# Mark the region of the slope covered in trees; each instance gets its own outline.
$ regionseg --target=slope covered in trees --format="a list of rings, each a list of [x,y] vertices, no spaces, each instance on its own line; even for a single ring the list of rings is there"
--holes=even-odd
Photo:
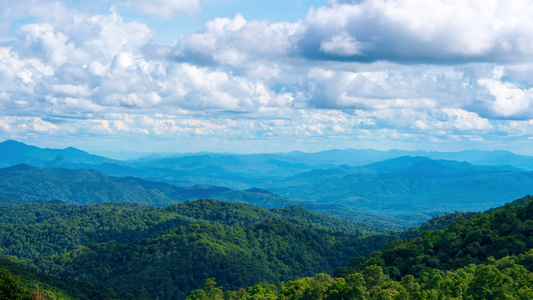
[[[324,170],[315,170],[285,179],[266,187],[271,191],[295,199],[305,199],[324,204],[333,203],[355,208],[374,213],[397,217],[402,215],[417,219],[413,213],[421,212],[429,216],[452,211],[481,211],[497,206],[533,192],[533,173],[521,171],[508,166],[489,167],[485,166],[476,166],[465,162],[434,160],[423,157],[401,157],[369,165],[356,167],[342,166]]]
[[[114,299],[118,300],[122,299],[126,300],[131,299],[148,300],[149,298],[143,296],[137,291],[126,291],[118,289],[107,288],[101,284],[81,281],[69,278],[60,278],[46,274],[37,272],[33,269],[20,266],[6,259],[0,259],[0,299],[13,300],[35,300],[39,299],[48,300],[73,300]]]
[[[155,155],[132,161],[118,161],[96,156],[71,148],[60,150],[38,148],[13,141],[0,142],[0,167],[24,163],[40,167],[78,169],[95,169],[114,176],[129,177],[109,184],[78,182],[61,186],[59,190],[49,189],[40,192],[41,201],[59,199],[69,203],[96,203],[109,195],[109,201],[133,201],[151,205],[168,205],[179,201],[209,198],[235,202],[249,203],[267,208],[280,208],[289,205],[301,206],[312,211],[398,230],[418,225],[436,214],[453,211],[479,211],[503,204],[525,194],[533,194],[532,157],[521,156],[503,151],[469,151],[453,153],[426,152],[420,151],[410,152],[394,150],[383,152],[372,150],[334,150],[317,153],[304,153],[300,152],[246,155],[205,153]],[[166,182],[181,187],[177,190],[171,186],[156,185],[152,182]],[[138,193],[121,192],[129,185],[138,189]],[[28,195],[9,194],[13,198],[27,199]],[[254,188],[267,189],[276,194],[259,192]],[[130,176],[140,177],[146,181],[141,181]],[[88,192],[77,193],[80,188]],[[55,192],[58,197],[53,197],[51,192]],[[0,196],[2,190],[0,179]],[[71,185],[70,190],[64,188]]]
[[[396,230],[406,228],[414,223],[371,214],[334,204],[322,204],[309,201],[300,201],[278,196],[267,191],[258,189],[240,190],[233,190],[221,187],[198,185],[187,187],[180,187],[166,183],[149,181],[133,177],[114,177],[95,170],[54,168],[42,169],[26,165],[17,165],[0,170],[0,204],[18,204],[12,199],[20,199],[22,203],[37,202],[62,202],[70,204],[95,204],[105,202],[130,202],[153,206],[165,206],[189,200],[195,200],[199,198],[209,198],[240,203],[248,203],[266,208],[281,208],[289,205],[305,207],[307,209],[353,221],[360,222]]]
[[[204,288],[194,291],[187,299],[394,299],[533,299],[533,202],[529,196],[514,202],[520,205],[529,200],[527,206],[507,205],[482,214],[471,215],[468,221],[461,216],[445,229],[424,231],[421,236],[410,240],[398,240],[388,244],[382,251],[374,252],[369,258],[359,257],[353,258],[348,267],[337,269],[336,278],[323,274],[288,282],[278,287],[265,283],[234,291],[225,291],[212,280],[208,280]]]
[[[378,234],[379,239],[389,239],[384,229],[323,216],[298,208],[271,211],[252,205],[201,199],[196,201],[189,201],[165,207],[151,207],[130,203],[108,203],[93,205],[78,205],[43,203],[0,207],[0,255],[43,273],[64,278],[72,278],[104,285],[109,288],[121,289],[163,299],[184,299],[191,290],[201,287],[206,278],[215,277],[227,288],[236,288],[267,280],[277,283],[321,272],[333,273],[334,269],[347,263],[349,258],[360,253],[369,253],[382,245],[374,241],[358,242],[361,238],[372,239]]]

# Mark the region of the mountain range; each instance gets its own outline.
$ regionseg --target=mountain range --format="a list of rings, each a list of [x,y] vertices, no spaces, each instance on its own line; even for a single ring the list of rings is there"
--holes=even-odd
[[[120,161],[90,154],[74,148],[59,149],[43,149],[14,141],[0,143],[0,166],[7,166],[2,172],[5,180],[0,195],[27,200],[59,199],[68,203],[96,203],[102,201],[128,201],[154,205],[165,205],[198,198],[214,198],[222,200],[255,204],[267,208],[297,205],[314,211],[355,221],[362,221],[391,228],[405,228],[422,222],[435,215],[450,211],[481,211],[533,192],[533,158],[504,151],[423,152],[360,150],[333,150],[315,153],[292,152],[286,153],[244,155],[208,153],[165,155],[154,155],[134,160]],[[26,185],[40,190],[40,192],[20,194],[22,189],[15,188],[19,194],[10,191],[10,179],[19,184],[36,180],[42,185]],[[136,192],[120,194],[124,186],[135,186]],[[21,163],[45,169],[39,171],[16,165]],[[46,175],[51,181],[49,187],[43,189]],[[79,170],[80,174],[69,173],[66,169]],[[73,178],[92,178],[91,182]],[[55,184],[61,185],[56,190],[51,187]],[[99,170],[105,174],[83,169]],[[75,195],[82,192],[85,196]],[[13,173],[19,167],[17,175]]]
[[[94,155],[75,149],[42,149],[12,141],[0,143],[0,245],[0,297],[15,299],[239,299],[450,299],[531,299],[532,246],[532,197],[527,196],[502,207],[507,202],[532,192],[533,174],[527,165],[529,158],[502,152],[422,153],[407,155],[404,151],[338,150],[315,153],[293,153],[244,155],[201,153],[120,161]]]

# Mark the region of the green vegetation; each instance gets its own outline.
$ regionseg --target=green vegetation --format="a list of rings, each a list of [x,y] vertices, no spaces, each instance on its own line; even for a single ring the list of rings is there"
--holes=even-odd
[[[368,258],[360,256],[353,258],[347,267],[339,268],[336,272],[336,278],[323,274],[284,283],[278,288],[265,282],[235,291],[226,291],[221,287],[217,287],[213,279],[208,280],[204,288],[194,291],[187,299],[395,299],[533,299],[533,202],[529,196],[514,202],[519,205],[528,202],[527,206],[508,205],[480,214],[468,215],[469,221],[460,216],[445,229],[423,231],[421,236],[410,240],[397,240],[389,244],[381,251],[375,252]],[[441,224],[447,223],[454,216],[445,216]],[[433,226],[440,227],[437,218]]]
[[[31,300],[31,293],[18,277],[13,275],[6,269],[0,269],[0,299],[26,300]]]
[[[7,194],[0,199],[0,255],[9,292],[14,291],[25,297],[39,286],[39,293],[51,299],[185,299],[188,295],[193,299],[430,299],[500,299],[503,292],[508,299],[531,299],[533,256],[533,208],[529,196],[503,207],[498,207],[484,213],[450,213],[434,217],[420,226],[400,232],[391,232],[381,227],[351,222],[318,214],[297,206],[276,208],[284,199],[264,190],[256,189],[236,191],[218,187],[200,186],[186,188],[129,177],[117,178],[92,170],[41,169],[25,166],[17,166],[0,172],[0,189]],[[199,194],[232,197],[234,202],[253,200],[265,206],[272,205],[270,210],[248,204],[202,199],[194,201],[182,201]],[[323,209],[340,216],[345,212],[340,205],[306,203],[317,211]],[[17,195],[23,195],[26,202],[16,200]],[[70,203],[95,203],[99,204],[74,205]],[[108,198],[113,203],[99,203]],[[43,200],[47,203],[28,203]]]
[[[159,207],[175,204],[180,202],[202,198],[212,198],[224,201],[240,203],[249,203],[269,209],[285,207],[289,205],[302,207],[317,212],[351,221],[359,220],[364,223],[396,230],[406,228],[414,224],[407,221],[401,221],[350,209],[344,206],[332,204],[323,204],[306,201],[300,201],[278,196],[267,191],[258,189],[252,189],[241,191],[221,187],[198,185],[187,187],[180,187],[161,182],[154,182],[132,177],[114,177],[95,170],[54,168],[42,169],[25,165],[17,165],[0,170],[0,204],[9,205],[21,204],[34,202],[80,204],[95,204],[107,202],[119,203],[127,202]]]
[[[383,229],[323,216],[295,207],[271,211],[252,205],[202,199],[195,201],[189,201],[165,207],[150,207],[132,203],[108,203],[93,205],[78,205],[43,203],[0,207],[0,255],[43,274],[75,279],[115,289],[109,293],[124,291],[134,296],[144,295],[161,299],[184,299],[191,291],[200,287],[209,277],[216,277],[225,288],[234,289],[266,280],[276,283],[324,272],[332,274],[336,268],[346,264],[349,258],[358,254],[367,254],[378,249],[392,239]],[[88,295],[84,287],[77,294]]]
[[[80,300],[103,299],[140,299],[148,299],[135,291],[129,292],[118,289],[107,288],[101,284],[81,281],[69,278],[61,278],[38,272],[32,268],[25,268],[6,259],[0,259],[0,270],[2,270],[0,277],[0,289],[5,290],[5,289],[18,291],[22,298],[18,298],[22,299],[65,300],[72,300],[76,299]],[[17,298],[8,297],[0,291],[0,299],[17,299]]]

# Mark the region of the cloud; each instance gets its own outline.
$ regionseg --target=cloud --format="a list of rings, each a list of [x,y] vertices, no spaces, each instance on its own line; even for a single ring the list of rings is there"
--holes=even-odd
[[[524,29],[533,27],[533,20],[529,17],[533,12],[533,3],[525,0],[518,0],[510,4],[504,1],[442,1],[421,2],[414,0],[369,0],[356,2],[342,1],[330,1],[328,6],[310,10],[306,18],[296,23],[256,21],[248,21],[240,13],[233,18],[217,18],[207,23],[203,32],[181,36],[171,49],[164,46],[158,48],[161,55],[170,55],[177,60],[201,65],[229,65],[236,68],[243,68],[256,60],[296,58],[311,60],[353,61],[368,63],[379,61],[389,61],[397,63],[450,64],[454,65],[472,62],[492,62],[505,63],[531,60],[533,51],[533,32]]]
[[[171,55],[175,60],[193,63],[206,64],[232,65],[238,67],[243,67],[251,61],[283,57],[288,55],[292,52],[294,45],[292,38],[302,27],[297,23],[293,24],[285,22],[271,23],[264,21],[247,21],[242,14],[238,14],[233,18],[217,18],[206,23],[204,31],[200,33],[187,34],[180,37],[171,51]]]
[[[437,119],[433,121],[428,125],[435,129],[453,129],[463,131],[487,131],[492,129],[493,125],[489,121],[489,120],[481,117],[475,113],[460,109],[447,108],[443,108],[441,111],[441,116]],[[427,128],[427,124],[423,126]]]
[[[320,46],[320,50],[327,54],[332,54],[340,56],[344,56],[363,55],[363,50],[367,47],[366,44],[359,42],[352,36],[351,36],[346,32],[342,32],[337,34],[326,40],[321,41]]]
[[[177,36],[174,44],[156,45],[153,39],[155,32],[145,23],[125,20],[115,9],[99,12],[75,9],[66,2],[28,0],[22,3],[4,0],[6,22],[18,18],[32,21],[19,26],[13,23],[17,33],[0,45],[0,137],[28,137],[43,135],[70,138],[78,136],[121,137],[156,139],[192,138],[200,136],[206,139],[245,140],[276,139],[281,142],[308,143],[332,139],[343,141],[411,140],[416,141],[462,141],[487,143],[507,135],[527,140],[531,131],[533,88],[533,65],[531,61],[533,34],[529,32],[531,4],[518,0],[507,5],[497,1],[424,1],[404,0],[330,1],[328,6],[310,10],[306,18],[294,23],[247,19],[239,13],[232,18],[214,18],[205,24],[203,31]],[[184,13],[193,13],[196,2],[142,2],[124,1],[120,4],[141,9],[142,5],[168,6],[169,16]]]
[[[504,68],[499,67],[494,70],[492,77],[479,79],[478,83],[480,86],[485,88],[492,97],[492,99],[489,99],[487,104],[492,114],[497,117],[507,118],[530,119],[532,115],[533,88],[525,89],[518,88],[517,84],[509,82],[503,82],[502,78],[504,75]]]
[[[0,130],[1,130],[13,136],[20,134],[28,133],[49,134],[53,134],[57,132],[59,128],[54,124],[50,122],[46,121],[39,117],[17,117],[12,116],[8,117],[0,117]]]
[[[134,7],[137,11],[141,13],[159,15],[168,18],[170,18],[183,13],[188,14],[194,14],[200,12],[202,9],[199,0],[153,0],[149,1],[137,0],[115,0],[118,4],[129,7]]]
[[[329,6],[311,10],[302,24],[307,28],[299,41],[299,49],[304,56],[313,59],[332,59],[368,62],[382,60],[402,62],[411,62],[460,63],[470,61],[516,61],[526,58],[530,59],[533,47],[533,33],[525,28],[533,27],[533,20],[529,17],[533,12],[533,2],[525,0],[519,0],[511,2],[494,0],[486,1],[471,0],[461,1],[374,0],[352,2],[346,1],[330,1]],[[333,51],[335,46],[339,51]]]

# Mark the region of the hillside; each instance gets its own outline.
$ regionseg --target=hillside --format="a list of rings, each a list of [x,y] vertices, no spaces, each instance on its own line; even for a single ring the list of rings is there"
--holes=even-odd
[[[321,213],[333,216],[337,216],[350,221],[362,222],[375,226],[393,229],[401,229],[417,223],[397,220],[348,208],[342,205],[330,204],[321,204],[308,201],[301,201],[279,196],[261,189],[237,190],[222,187],[199,185],[181,187],[161,182],[155,182],[133,177],[118,177],[110,176],[96,170],[53,168],[42,169],[26,165],[14,165],[0,170],[0,200],[7,204],[17,204],[11,199],[20,199],[23,203],[32,202],[40,202],[59,201],[70,204],[94,204],[106,202],[130,202],[153,206],[163,206],[200,198],[213,198],[224,201],[253,204],[266,208],[282,208],[290,205],[303,207]]]
[[[50,189],[32,196],[16,194],[11,191],[0,194],[25,200],[39,198],[43,201],[66,198],[68,203],[98,203],[107,197],[101,193],[109,190],[109,201],[129,201],[152,205],[167,205],[181,201],[203,198],[214,198],[227,201],[249,203],[267,208],[279,208],[291,205],[304,207],[315,212],[392,229],[403,229],[420,224],[435,215],[453,211],[482,211],[502,204],[527,194],[533,194],[533,158],[502,151],[427,152],[419,151],[334,150],[312,153],[297,152],[262,154],[199,153],[156,155],[128,161],[116,161],[97,156],[72,148],[62,149],[43,149],[13,141],[0,142],[0,153],[5,153],[5,164],[25,163],[36,167],[98,170],[114,177],[104,184],[100,192],[95,184],[76,182],[76,188],[68,192],[64,183],[58,188],[61,192]],[[126,185],[135,186],[138,192],[130,193],[120,191]],[[85,190],[87,195],[75,195],[76,190]],[[78,202],[73,198],[87,200]],[[269,193],[257,192],[266,189]]]
[[[298,290],[314,299],[345,299],[356,288],[343,285],[354,278],[363,278],[363,282],[376,279],[380,290],[373,290],[372,285],[362,285],[356,289],[366,295],[382,299],[385,292],[396,296],[407,293],[413,297],[429,297],[427,293],[439,293],[438,286],[428,285],[428,281],[450,280],[454,286],[471,285],[478,273],[486,270],[484,263],[492,266],[516,283],[518,292],[528,285],[514,274],[500,268],[513,260],[513,270],[521,270],[521,263],[527,270],[529,258],[527,251],[531,249],[532,197],[525,197],[509,205],[492,210],[492,213],[453,213],[435,217],[418,228],[403,233],[384,234],[383,229],[353,223],[317,214],[298,207],[269,210],[246,204],[204,200],[188,201],[165,207],[150,207],[132,203],[106,203],[87,206],[49,203],[0,207],[0,255],[44,273],[52,283],[44,286],[57,292],[72,295],[73,291],[51,284],[64,277],[78,280],[79,294],[87,295],[83,286],[87,281],[98,285],[93,288],[101,294],[122,292],[135,300],[144,295],[154,299],[184,299],[195,289],[199,289],[191,295],[224,293],[207,279],[216,278],[216,283],[226,290],[227,299],[239,295],[254,297],[253,293],[261,291],[265,295],[291,297]],[[259,282],[284,283],[278,288]],[[406,290],[406,283],[411,282],[418,290]],[[408,241],[397,238],[422,235]],[[468,280],[460,280],[453,274],[463,274]],[[234,294],[231,290],[255,286]],[[313,293],[327,293],[314,298]],[[207,280],[208,287],[200,289]],[[467,286],[462,290],[471,294]]]
[[[229,289],[256,283],[266,279],[273,282],[285,281],[320,272],[332,272],[358,253],[369,253],[375,249],[376,243],[355,242],[362,238],[369,239],[374,235],[385,233],[383,229],[336,219],[299,209],[297,215],[294,208],[288,208],[281,214],[252,205],[200,199],[196,201],[189,201],[165,207],[151,207],[130,203],[109,203],[93,205],[45,204],[30,204],[0,207],[0,255],[49,275],[70,278],[102,284],[107,288],[122,289],[160,299],[183,299],[192,290],[200,287],[207,278],[216,277]]]
[[[335,203],[369,212],[396,217],[408,216],[418,213],[423,213],[429,216],[451,211],[482,211],[511,201],[524,195],[533,193],[533,173],[521,171],[505,166],[496,167],[490,166],[475,166],[465,162],[437,160],[421,157],[401,157],[364,166],[356,167],[345,166],[328,170],[308,172],[285,179],[267,188],[277,194],[296,199],[306,199],[322,204]]]
[[[338,268],[335,279],[327,274],[322,274],[287,282],[278,287],[266,283],[262,283],[235,291],[226,291],[213,280],[207,281],[205,287],[195,291],[187,298],[191,300],[198,299],[477,299],[533,299],[533,202],[529,196],[515,203],[522,203],[529,199],[527,206],[515,206],[510,204],[492,211],[473,215],[468,221],[461,217],[442,230],[430,230],[423,232],[421,237],[408,240],[398,240],[388,244],[382,251],[374,252],[369,258],[359,257],[353,258],[348,267]]]
[[[86,282],[68,278],[61,278],[37,272],[33,269],[29,268],[25,268],[6,259],[0,259],[0,280],[2,283],[0,286],[0,299],[16,299],[33,300],[37,299],[70,300],[114,299],[118,300],[122,299],[126,300],[130,299],[147,300],[150,299],[143,296],[137,291],[130,292],[118,289],[107,288],[101,284]],[[37,284],[39,288],[38,297],[36,294],[37,288]],[[9,294],[5,293],[8,289]]]

